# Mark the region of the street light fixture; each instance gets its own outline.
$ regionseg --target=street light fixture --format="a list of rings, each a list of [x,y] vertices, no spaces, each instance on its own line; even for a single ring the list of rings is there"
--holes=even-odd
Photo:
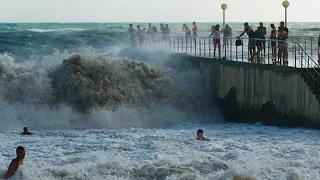
[[[282,5],[285,9],[285,26],[287,26],[287,9],[290,5],[289,1],[285,0],[286,1],[283,1]]]
[[[227,6],[224,2],[221,6],[221,8],[223,11],[223,28],[225,28],[225,11],[227,8]]]

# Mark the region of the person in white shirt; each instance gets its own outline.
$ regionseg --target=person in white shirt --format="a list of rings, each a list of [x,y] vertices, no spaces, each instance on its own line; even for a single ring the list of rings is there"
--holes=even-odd
[[[216,48],[218,45],[218,53],[220,58],[221,56],[221,36],[220,25],[217,24],[215,27],[214,31],[210,34],[209,38],[213,35],[214,52],[214,58],[216,53]]]

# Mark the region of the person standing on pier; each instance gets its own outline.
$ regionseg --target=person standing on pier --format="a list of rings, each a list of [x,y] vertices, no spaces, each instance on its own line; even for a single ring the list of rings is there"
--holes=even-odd
[[[284,22],[282,20],[280,23],[280,27],[278,29],[278,35],[281,29],[282,30],[286,33],[287,38],[286,39],[289,37],[289,31],[287,27],[286,27]],[[284,58],[286,58],[282,60],[285,62],[283,63],[288,62],[288,58],[287,60],[288,56],[288,52],[287,49],[284,53]],[[280,50],[280,45],[279,47],[279,52]]]
[[[164,27],[163,23],[160,24],[160,29],[162,37],[162,41],[166,40],[165,39],[165,25]]]
[[[229,49],[229,41],[231,41],[232,33],[232,29],[227,23],[225,27],[222,31],[223,35],[223,49],[226,50],[226,48]]]
[[[129,24],[129,29],[128,29],[131,41],[132,41],[132,45],[135,46],[136,44],[136,32],[134,28],[133,29],[133,24]]]
[[[287,41],[288,36],[285,30],[283,29],[279,29],[278,36],[278,41],[279,39],[278,43],[279,49],[278,58],[280,63],[283,62],[283,65],[288,65],[287,56],[288,55],[287,48],[287,44],[286,39]]]
[[[214,56],[215,58],[216,50],[217,45],[218,47],[219,59],[221,56],[221,36],[220,25],[217,24],[215,27],[215,31],[214,31],[210,34],[209,38],[213,35],[214,52]]]
[[[272,55],[272,60],[273,64],[276,64],[277,63],[276,58],[276,50],[277,40],[276,42],[277,38],[277,31],[274,24],[271,24],[270,27],[272,28],[270,36],[271,41]]]
[[[140,25],[137,25],[137,30],[138,44],[143,44],[144,40],[144,32],[141,30]]]
[[[264,55],[265,57],[266,48],[266,44],[265,37],[267,33],[267,31],[266,27],[264,27],[262,22],[260,22],[260,24],[259,29],[262,30],[264,35],[263,34],[263,39],[265,39],[260,42],[262,42],[262,46],[264,50]]]
[[[169,41],[170,39],[170,27],[169,29],[168,24],[166,24],[164,30],[164,35],[165,41]]]
[[[191,32],[189,27],[185,24],[183,24],[183,26],[182,30],[186,31],[185,32],[187,37],[191,35]]]
[[[192,27],[193,37],[193,38],[195,42],[198,34],[198,28],[195,21],[194,23],[193,21],[193,29]]]
[[[248,43],[248,47],[250,55],[250,58],[247,60],[250,60],[252,62],[254,60],[254,56],[255,42],[253,38],[254,38],[253,35],[254,37],[254,32],[252,28],[251,28],[247,22],[245,23],[244,24],[244,31],[236,38],[239,38],[245,34],[246,33],[248,35],[249,39]]]

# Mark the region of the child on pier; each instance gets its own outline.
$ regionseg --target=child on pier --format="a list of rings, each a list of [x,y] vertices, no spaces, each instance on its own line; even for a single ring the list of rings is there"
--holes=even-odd
[[[220,43],[221,36],[220,25],[217,24],[214,29],[214,31],[210,34],[209,38],[213,35],[214,52],[214,56],[215,58],[216,50],[217,45],[218,47],[219,59],[221,56],[221,41]]]

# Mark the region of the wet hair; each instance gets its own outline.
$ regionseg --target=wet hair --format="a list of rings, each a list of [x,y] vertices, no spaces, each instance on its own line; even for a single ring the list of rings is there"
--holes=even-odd
[[[261,24],[263,25],[263,22],[258,23]]]
[[[140,28],[140,25],[137,25],[137,28]]]
[[[16,152],[21,151],[19,150],[24,150],[26,149],[22,146],[18,146],[16,150]]]
[[[133,24],[129,24],[129,26],[133,26]]]
[[[194,25],[196,22],[193,22]]]
[[[168,24],[165,24],[166,27],[168,27]]]
[[[248,22],[245,22],[244,25],[249,25]]]
[[[198,135],[200,133],[203,134],[203,130],[202,129],[198,129],[197,132]]]

